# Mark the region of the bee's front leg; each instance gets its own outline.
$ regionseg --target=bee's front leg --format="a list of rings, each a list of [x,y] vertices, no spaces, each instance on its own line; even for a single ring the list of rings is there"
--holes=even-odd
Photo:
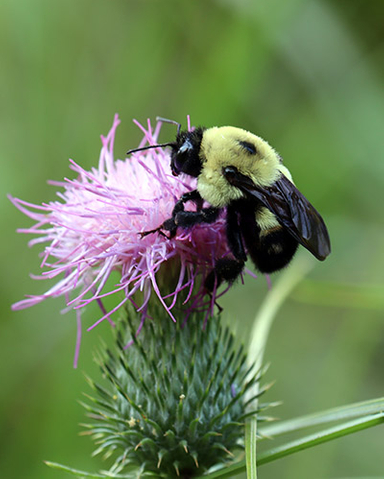
[[[141,237],[145,237],[149,234],[156,233],[156,232],[170,239],[174,237],[176,234],[178,226],[183,226],[183,222],[182,218],[183,214],[187,214],[191,212],[185,212],[184,204],[188,201],[194,201],[199,209],[201,206],[203,201],[198,191],[197,190],[193,190],[182,195],[180,199],[176,203],[173,209],[172,213],[172,217],[164,221],[164,223],[155,229],[139,233]],[[169,236],[164,233],[164,231],[169,231]],[[181,218],[181,224],[179,221]]]

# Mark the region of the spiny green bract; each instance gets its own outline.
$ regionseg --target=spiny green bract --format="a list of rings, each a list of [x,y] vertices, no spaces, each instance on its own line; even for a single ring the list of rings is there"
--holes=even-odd
[[[143,473],[153,473],[161,477],[197,477],[211,467],[231,459],[235,450],[242,447],[246,409],[245,393],[260,379],[258,373],[247,380],[249,373],[243,348],[235,349],[234,340],[228,329],[220,326],[218,317],[209,319],[204,330],[200,317],[192,316],[182,328],[166,318],[154,321],[147,320],[141,333],[135,338],[136,324],[132,324],[132,316],[138,313],[128,313],[130,319],[122,324],[129,334],[117,333],[115,351],[108,350],[99,357],[98,362],[110,384],[108,389],[89,380],[98,397],[92,398],[93,406],[85,406],[94,422],[88,426],[99,447],[94,453],[104,453],[107,457],[113,454],[115,459],[111,472],[126,472],[134,466]],[[133,345],[126,347],[128,341],[126,336],[133,337]]]

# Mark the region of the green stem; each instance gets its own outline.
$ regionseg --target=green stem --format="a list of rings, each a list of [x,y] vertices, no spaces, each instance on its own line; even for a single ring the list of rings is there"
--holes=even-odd
[[[281,274],[275,286],[270,290],[255,319],[253,328],[251,334],[251,341],[249,347],[248,354],[249,362],[254,364],[254,370],[256,371],[261,369],[267,341],[272,324],[277,312],[285,300],[298,283],[307,275],[314,265],[313,259],[307,255],[300,255],[293,263],[290,267]],[[257,479],[257,448],[256,444],[257,432],[257,417],[254,416],[247,420],[245,428],[246,466],[248,479]],[[258,400],[255,400],[252,405],[256,410],[258,405]],[[254,392],[258,393],[260,387],[258,383]]]

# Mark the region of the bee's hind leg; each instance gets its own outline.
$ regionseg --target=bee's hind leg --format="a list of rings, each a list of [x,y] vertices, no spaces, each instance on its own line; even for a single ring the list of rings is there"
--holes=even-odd
[[[205,280],[204,284],[205,288],[208,292],[212,292],[216,288],[218,288],[223,281],[228,281],[226,282],[232,283],[239,277],[242,272],[244,268],[244,262],[233,258],[224,257],[226,258],[221,258],[216,261],[214,269],[209,273]]]
[[[218,287],[224,281],[232,283],[239,277],[244,268],[247,257],[244,247],[239,225],[239,216],[237,207],[237,203],[231,203],[226,210],[226,233],[228,246],[233,256],[221,258],[216,260],[214,269],[210,272],[205,280],[205,288],[209,291],[213,291],[214,287]]]

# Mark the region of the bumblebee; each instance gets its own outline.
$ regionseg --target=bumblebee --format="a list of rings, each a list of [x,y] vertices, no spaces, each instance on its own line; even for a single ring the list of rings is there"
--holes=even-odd
[[[131,150],[127,153],[158,147],[171,146],[171,170],[174,175],[184,174],[197,178],[197,189],[183,194],[173,208],[172,216],[156,229],[142,234],[167,231],[172,238],[179,228],[190,228],[199,223],[214,223],[225,209],[227,239],[231,255],[216,260],[214,269],[205,280],[205,288],[210,292],[224,281],[232,282],[242,273],[248,254],[255,266],[261,273],[271,273],[288,266],[300,243],[319,260],[324,260],[331,252],[329,235],[325,224],[319,213],[294,185],[290,172],[283,164],[281,157],[265,140],[245,130],[230,126],[206,128],[200,126],[192,131],[181,131],[181,125],[175,121],[157,118],[161,121],[177,125],[176,141]],[[185,211],[184,204],[189,201],[195,202],[198,211]],[[205,201],[209,206],[203,207]]]

